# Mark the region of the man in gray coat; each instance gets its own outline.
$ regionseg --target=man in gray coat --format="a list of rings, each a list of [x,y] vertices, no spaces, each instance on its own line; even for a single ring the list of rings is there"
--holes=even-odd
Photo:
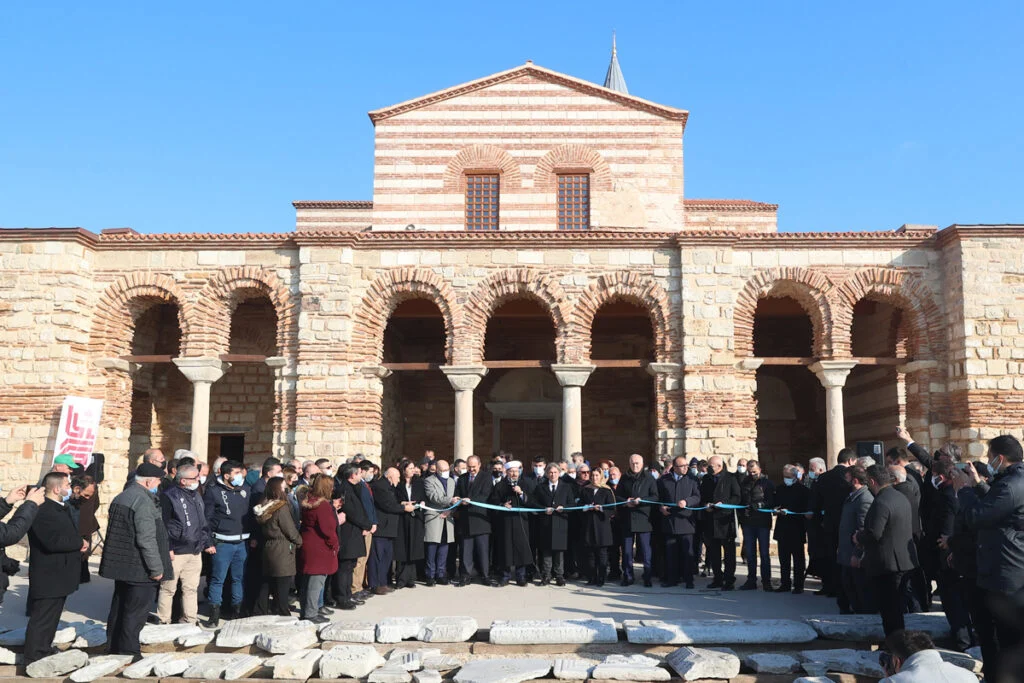
[[[847,467],[846,478],[854,488],[844,501],[840,515],[836,562],[841,569],[840,584],[839,589],[846,600],[838,600],[841,610],[845,601],[849,606],[849,612],[861,614],[871,614],[875,613],[874,602],[865,571],[861,566],[862,552],[854,545],[853,536],[863,528],[867,513],[874,501],[874,497],[868,487],[868,478],[865,469],[859,466]]]
[[[446,574],[449,545],[455,541],[455,529],[451,511],[437,512],[425,510],[426,583],[428,587],[436,584],[447,585],[449,581]],[[450,468],[446,460],[435,460],[436,474],[425,476],[424,483],[426,503],[430,508],[445,509],[451,506],[454,495],[456,481],[449,476]]]

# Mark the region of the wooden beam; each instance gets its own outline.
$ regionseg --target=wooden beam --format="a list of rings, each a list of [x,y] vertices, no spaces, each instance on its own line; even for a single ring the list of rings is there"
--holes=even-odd
[[[219,357],[221,361],[233,363],[264,363],[267,357],[262,355],[242,354],[221,354]]]
[[[808,357],[762,357],[762,366],[789,366],[810,365],[818,361],[819,359]],[[910,360],[906,358],[882,357],[857,357],[850,359],[864,366],[894,366],[906,364]]]
[[[169,363],[173,360],[171,355],[126,355],[119,358],[134,363]]]
[[[544,360],[501,360],[497,361],[485,361],[481,364],[488,369],[499,369],[548,368],[555,362]],[[595,360],[590,363],[599,368],[644,368],[649,361],[642,359],[613,359],[611,360]],[[381,363],[383,367],[393,371],[426,371],[439,369],[442,364],[438,363]],[[223,355],[221,359],[228,360]]]
[[[590,363],[598,368],[645,368],[649,361],[641,359],[611,359],[609,360],[592,360]]]
[[[808,357],[765,357],[760,359],[763,361],[762,366],[797,366],[802,365],[806,366],[814,363],[816,359]]]
[[[381,363],[382,367],[392,371],[421,371],[436,370],[441,367],[441,363]]]

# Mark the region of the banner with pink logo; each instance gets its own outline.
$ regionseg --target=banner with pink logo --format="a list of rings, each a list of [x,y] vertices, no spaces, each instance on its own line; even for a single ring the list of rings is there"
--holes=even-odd
[[[93,451],[98,433],[103,403],[101,399],[67,396],[64,401],[55,444],[54,457],[66,453],[71,455],[75,461],[85,467],[91,464]]]

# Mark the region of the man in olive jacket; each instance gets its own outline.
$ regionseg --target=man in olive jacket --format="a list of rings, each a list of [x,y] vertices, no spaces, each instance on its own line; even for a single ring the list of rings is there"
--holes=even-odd
[[[164,474],[161,468],[150,463],[144,463],[136,469],[134,482],[111,501],[108,513],[108,526],[99,573],[103,577],[115,581],[107,627],[108,649],[110,654],[140,655],[139,635],[146,621],[161,581],[173,578],[168,538],[156,496]]]

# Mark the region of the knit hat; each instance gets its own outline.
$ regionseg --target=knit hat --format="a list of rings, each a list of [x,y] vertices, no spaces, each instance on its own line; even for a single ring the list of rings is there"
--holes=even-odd
[[[151,463],[144,462],[135,470],[135,476],[145,478],[163,478],[165,474],[164,470],[158,466]]]

